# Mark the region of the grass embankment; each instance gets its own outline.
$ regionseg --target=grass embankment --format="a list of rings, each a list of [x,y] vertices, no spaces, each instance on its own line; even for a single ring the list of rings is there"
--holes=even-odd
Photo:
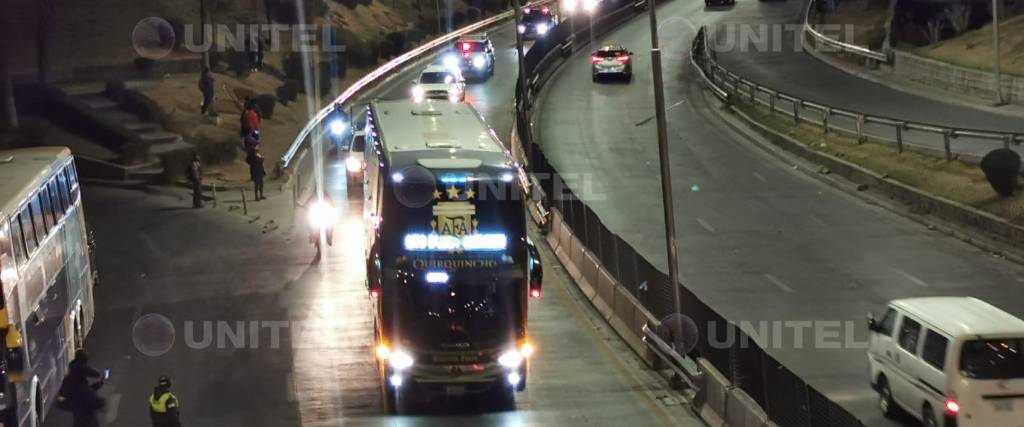
[[[880,49],[885,39],[885,26],[888,15],[888,0],[876,0],[863,2],[840,2],[836,11],[832,13],[819,13],[813,10],[810,19],[810,23],[825,24],[817,28],[825,35],[849,43],[874,49]]]
[[[993,71],[992,25],[989,24],[975,30],[969,31],[957,37],[942,41],[929,46],[914,49],[912,52],[929,58],[950,63],[964,67],[988,71]],[[1015,75],[1024,76],[1024,15],[1002,20],[1000,24],[1000,64],[1002,72]]]
[[[898,154],[893,146],[869,139],[860,145],[855,138],[835,133],[823,134],[820,128],[807,124],[795,125],[791,118],[769,114],[765,111],[743,103],[738,108],[753,119],[780,133],[788,135],[813,150],[834,156],[931,194],[982,210],[1004,218],[1016,224],[1024,224],[1024,196],[1019,192],[1012,197],[1002,198],[995,194],[989,185],[980,167],[957,160],[949,161],[927,154],[910,151]]]

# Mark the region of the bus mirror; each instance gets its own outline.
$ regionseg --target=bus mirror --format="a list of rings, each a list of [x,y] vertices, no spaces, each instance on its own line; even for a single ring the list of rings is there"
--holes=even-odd
[[[529,274],[529,295],[531,299],[537,299],[541,298],[542,294],[543,268],[541,258],[538,250],[534,244],[530,239],[527,239],[527,243]]]
[[[866,317],[867,325],[869,331],[876,332],[880,329],[878,324],[872,312],[868,312]]]

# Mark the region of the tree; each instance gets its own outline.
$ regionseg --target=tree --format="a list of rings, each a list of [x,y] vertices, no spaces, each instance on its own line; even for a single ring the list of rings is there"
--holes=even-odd
[[[923,29],[924,34],[930,45],[933,44],[941,40],[942,30],[944,29],[946,20],[945,15],[940,13],[933,13],[931,17],[928,18]]]
[[[944,12],[946,19],[957,35],[966,32],[970,23],[973,9],[972,5],[969,1],[963,0],[948,5],[944,8]]]

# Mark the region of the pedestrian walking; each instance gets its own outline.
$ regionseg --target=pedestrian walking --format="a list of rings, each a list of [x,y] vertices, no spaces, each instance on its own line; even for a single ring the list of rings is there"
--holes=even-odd
[[[187,178],[192,186],[193,194],[193,208],[200,208],[203,206],[202,195],[202,167],[199,154],[195,153],[192,160],[187,169]]]
[[[203,98],[201,109],[201,114],[212,116],[217,116],[214,106],[215,98],[215,80],[209,68],[204,68],[198,83],[198,86]]]
[[[84,350],[80,349],[75,352],[75,357],[69,365],[68,374],[61,384],[57,398],[57,407],[72,412],[73,427],[99,427],[97,412],[105,406],[105,400],[98,396],[97,391],[104,383],[104,378],[88,364],[88,355]],[[90,378],[97,378],[98,382],[92,382]]]
[[[176,397],[170,392],[171,384],[171,378],[165,375],[159,377],[152,394],[149,398],[149,407],[151,420],[153,427],[181,427],[179,412],[179,403]]]
[[[264,164],[264,158],[258,149],[253,149],[251,155],[247,158],[250,168],[250,173],[254,186],[255,200],[257,201],[265,199],[264,194],[264,178],[266,174]]]
[[[263,66],[263,42],[262,38],[258,32],[252,32],[246,39],[245,48],[248,59],[250,72],[256,72],[261,71]]]
[[[261,115],[254,101],[250,101],[248,107],[243,114],[245,127],[250,132],[260,132]]]

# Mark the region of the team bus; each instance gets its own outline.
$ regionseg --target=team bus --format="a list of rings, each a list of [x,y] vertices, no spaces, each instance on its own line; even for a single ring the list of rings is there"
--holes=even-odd
[[[537,250],[526,236],[524,173],[472,105],[444,100],[408,101],[375,101],[369,104],[365,128],[366,147],[365,154],[364,202],[367,236],[367,280],[375,321],[375,347],[386,411],[395,412],[411,396],[445,398],[477,393],[507,402],[513,391],[525,389],[528,360],[534,348],[528,337],[528,299],[541,297],[542,270]]]
[[[89,244],[81,201],[81,194],[73,158],[69,150],[62,147],[40,147],[0,151],[0,280],[2,287],[0,298],[0,337],[5,345],[0,346],[0,426],[39,427],[56,396],[68,365],[75,351],[80,348],[92,324],[94,313],[92,292],[94,277],[89,255]]]

